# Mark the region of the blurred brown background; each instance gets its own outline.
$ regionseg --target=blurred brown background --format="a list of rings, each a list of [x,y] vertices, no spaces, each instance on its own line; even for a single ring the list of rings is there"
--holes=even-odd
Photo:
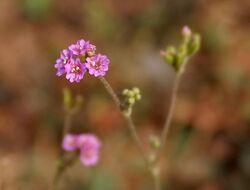
[[[70,88],[74,94],[82,94],[84,98],[83,108],[74,121],[72,132],[94,132],[104,141],[99,165],[93,168],[85,168],[79,161],[67,171],[62,182],[62,189],[78,190],[82,189],[97,190],[152,190],[152,182],[137,152],[123,119],[97,79],[86,75],[80,84],[71,84],[62,77],[58,78],[55,74],[54,63],[61,50],[80,38],[88,39],[97,46],[97,51],[108,55],[111,63],[107,78],[118,93],[124,88],[137,86],[141,89],[143,98],[136,106],[134,114],[139,133],[147,147],[150,134],[160,134],[169,102],[169,97],[174,77],[174,70],[162,61],[159,51],[169,45],[179,43],[181,26],[188,24],[194,31],[202,34],[202,49],[189,63],[181,84],[173,122],[170,132],[162,172],[163,189],[180,190],[250,190],[250,79],[250,0],[128,0],[124,1],[112,0],[0,0],[0,190],[44,190],[49,188],[57,162],[57,157],[60,150],[61,132],[63,124],[62,91],[64,87]]]

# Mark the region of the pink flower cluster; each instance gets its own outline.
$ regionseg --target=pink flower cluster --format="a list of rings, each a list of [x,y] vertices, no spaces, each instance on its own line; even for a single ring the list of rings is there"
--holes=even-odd
[[[68,79],[71,83],[74,82],[80,82],[83,78],[84,75],[87,70],[90,75],[94,75],[95,77],[104,76],[108,70],[109,64],[110,62],[106,55],[98,54],[95,53],[96,49],[96,46],[92,44],[88,41],[81,39],[82,40],[78,40],[75,44],[70,45],[67,49],[62,50],[60,56],[61,57],[56,60],[55,67],[57,70],[57,76],[62,76],[60,75],[66,74],[66,79]]]
[[[73,134],[67,134],[66,136],[65,134],[62,144],[62,148],[66,151],[71,151],[80,150],[80,159],[82,163],[86,166],[92,166],[96,164],[99,160],[99,151],[101,144],[100,140],[94,135],[90,134],[81,134],[77,135]]]

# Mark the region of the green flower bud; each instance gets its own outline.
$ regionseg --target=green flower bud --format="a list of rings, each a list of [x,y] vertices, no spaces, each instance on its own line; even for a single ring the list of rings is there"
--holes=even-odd
[[[164,57],[166,62],[171,65],[174,65],[176,61],[176,49],[172,46],[171,46],[167,48],[165,53],[165,57]]]
[[[123,95],[128,95],[129,90],[128,89],[124,89],[122,92]]]
[[[140,94],[140,92],[139,88],[135,87],[132,89],[135,94]]]
[[[199,34],[195,34],[192,38],[192,39],[189,46],[188,47],[188,53],[190,56],[195,54],[196,53],[197,53],[200,48],[201,42],[201,38]]]
[[[133,97],[134,95],[133,91],[129,90],[127,94],[125,94],[129,97]]]
[[[125,115],[127,115],[131,114],[133,105],[135,104],[135,102],[141,99],[140,91],[139,88],[135,87],[130,90],[131,89],[124,89],[122,93],[124,98],[122,103],[122,107],[121,108]]]
[[[131,96],[128,100],[128,102],[131,106],[132,105],[135,103],[135,99],[132,97]]]
[[[152,148],[154,149],[158,149],[159,148],[161,143],[160,144],[160,140],[159,137],[158,137],[154,135],[150,137],[149,142]]]
[[[200,49],[201,39],[199,34],[193,34],[190,28],[186,26],[184,26],[182,31],[183,39],[182,43],[178,49],[172,46],[168,47],[167,48],[165,52],[163,50],[161,53],[165,60],[168,64],[172,65],[177,72],[183,72],[184,66],[185,63],[188,58],[193,55]]]
[[[136,100],[140,100],[141,99],[141,95],[140,94],[136,94],[135,98]]]

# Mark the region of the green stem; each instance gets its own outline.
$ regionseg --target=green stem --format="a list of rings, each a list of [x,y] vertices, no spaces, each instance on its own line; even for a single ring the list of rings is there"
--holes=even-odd
[[[140,152],[142,156],[142,157],[147,165],[148,165],[148,161],[146,153],[144,151],[143,145],[140,139],[136,130],[135,124],[134,123],[131,117],[131,115],[127,116],[125,116],[126,119],[128,123],[128,126],[132,135],[132,138],[133,136],[135,142],[136,142],[138,149]]]
[[[176,80],[175,78],[174,85],[171,97],[169,110],[167,114],[165,122],[162,133],[161,137],[161,141],[160,146],[161,144],[160,150],[161,152],[166,142],[167,134],[169,130],[170,126],[174,111],[174,106],[176,102],[177,97],[177,93],[181,77],[182,73],[182,72],[178,73],[177,72]]]

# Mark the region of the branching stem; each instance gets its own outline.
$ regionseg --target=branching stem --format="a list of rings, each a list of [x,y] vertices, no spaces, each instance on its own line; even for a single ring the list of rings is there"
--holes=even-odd
[[[121,102],[116,94],[113,89],[108,82],[104,77],[99,77],[99,78],[101,82],[104,86],[107,91],[110,95],[117,106],[126,120],[128,124],[129,129],[136,144],[139,151],[147,166],[148,166],[148,160],[147,155],[144,150],[143,145],[140,139],[136,130],[136,129],[135,125],[131,116],[131,114],[124,114],[122,110],[121,109]]]

